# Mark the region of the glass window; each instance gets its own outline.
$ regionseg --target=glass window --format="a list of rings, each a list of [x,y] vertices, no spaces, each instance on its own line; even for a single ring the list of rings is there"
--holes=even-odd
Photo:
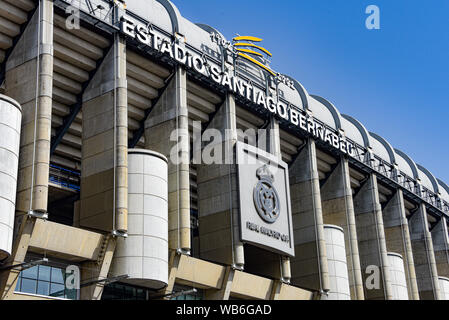
[[[30,268],[28,268],[22,271],[22,277],[30,279],[37,279],[38,277],[38,266],[34,266]]]
[[[113,284],[106,285],[103,292],[102,300],[147,300],[147,289],[139,287],[126,284],[112,283]]]
[[[64,285],[56,283],[51,283],[50,292],[50,296],[55,297],[59,297],[64,298],[65,294],[65,289]]]
[[[36,293],[37,281],[37,280],[22,278],[21,291],[23,292],[35,294]]]
[[[38,281],[37,294],[41,295],[45,295],[47,296],[49,295],[50,283],[51,282],[43,281]]]
[[[58,268],[52,267],[51,270],[51,282],[56,283],[64,284],[64,272],[63,270]]]
[[[39,268],[39,272],[38,274],[39,280],[46,281],[50,281],[50,273],[51,267],[43,265],[40,265]]]
[[[78,297],[78,290],[74,289],[65,289],[65,268],[61,268],[45,265],[40,265],[23,270],[19,275],[18,281],[15,290],[19,292],[35,294],[76,300]]]

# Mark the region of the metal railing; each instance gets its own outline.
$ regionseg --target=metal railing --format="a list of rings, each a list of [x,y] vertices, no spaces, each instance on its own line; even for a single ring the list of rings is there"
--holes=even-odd
[[[57,185],[61,187],[70,189],[79,192],[80,190],[80,172],[71,170],[58,166],[54,164],[50,164],[49,177],[49,182]]]

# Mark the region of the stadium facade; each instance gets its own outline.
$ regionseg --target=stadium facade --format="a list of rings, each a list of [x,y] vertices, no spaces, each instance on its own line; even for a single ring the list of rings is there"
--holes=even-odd
[[[0,0],[0,299],[131,299],[140,300],[163,299],[316,299],[359,300],[370,299],[449,300],[449,234],[447,228],[449,209],[449,186],[376,133],[369,132],[360,121],[342,113],[325,98],[310,94],[297,80],[270,69],[268,52],[257,37],[241,36],[228,40],[213,27],[187,21],[169,0],[38,0]],[[205,161],[208,156],[218,161]]]

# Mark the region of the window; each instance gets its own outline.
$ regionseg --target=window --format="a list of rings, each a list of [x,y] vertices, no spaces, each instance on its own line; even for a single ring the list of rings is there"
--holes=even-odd
[[[67,289],[65,286],[65,269],[57,267],[45,265],[39,265],[23,270],[19,275],[19,277],[15,291],[25,293],[54,297],[76,300],[78,296],[76,289]]]
[[[102,296],[102,300],[147,300],[147,289],[139,287],[128,285],[121,283],[113,283],[105,286]]]

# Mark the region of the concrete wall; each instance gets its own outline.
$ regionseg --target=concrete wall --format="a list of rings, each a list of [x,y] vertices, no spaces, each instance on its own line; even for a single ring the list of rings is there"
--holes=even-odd
[[[151,116],[146,120],[145,127],[145,136],[146,148],[160,153],[168,158],[168,217],[169,245],[170,249],[180,249],[190,253],[191,244],[190,223],[190,191],[189,178],[190,174],[189,167],[189,138],[186,81],[186,71],[179,66],[170,82],[158,102],[153,108]]]
[[[240,240],[239,219],[239,204],[237,180],[237,165],[235,165],[234,147],[237,141],[235,101],[233,96],[229,94],[224,102],[219,108],[214,118],[206,129],[217,129],[222,135],[224,141],[208,143],[207,148],[221,148],[223,164],[202,164],[197,166],[198,201],[199,207],[200,257],[205,259],[243,268],[245,261],[243,246]]]
[[[449,278],[449,236],[446,219],[442,218],[438,222],[433,228],[431,232],[431,237],[432,237],[434,253],[438,276]]]
[[[102,64],[89,84],[83,95],[83,115],[81,189],[80,226],[107,231],[127,231],[127,210],[128,206],[127,162],[128,126],[127,103],[126,56],[126,47],[124,39],[116,37],[114,47],[106,55]]]
[[[319,179],[316,158],[315,140],[309,139],[290,168],[289,173],[292,213],[292,219],[294,231],[295,248],[296,256],[291,261],[292,284],[305,288],[323,292],[330,290],[328,275],[328,269],[326,253],[326,246],[324,234]]]
[[[47,211],[51,129],[53,74],[53,2],[49,0],[43,0],[40,8],[36,11],[6,64],[5,87],[5,94],[14,99],[22,105],[22,132],[20,144],[19,178],[18,182],[16,211],[25,212],[32,210],[45,212]]]
[[[412,249],[408,222],[406,216],[402,190],[398,190],[388,202],[382,210],[383,214],[384,225],[387,249],[390,252],[395,252],[402,255],[407,284],[408,296],[410,300],[419,300],[419,295]]]
[[[359,253],[353,201],[350,180],[348,162],[346,158],[342,157],[321,188],[321,194],[323,217],[324,223],[337,225],[344,230],[344,235],[348,273],[349,277],[351,292],[351,299],[358,300],[364,300],[364,295]]]
[[[371,174],[356,193],[353,199],[355,212],[359,251],[362,273],[365,285],[365,299],[370,300],[392,300],[392,290],[390,281],[384,227],[381,208],[379,201],[379,196],[376,176]],[[366,283],[371,281],[371,273],[366,271],[371,265],[379,271],[379,286],[368,287]]]
[[[420,204],[416,212],[409,218],[410,235],[418,287],[420,298],[422,300],[439,300],[440,296],[439,291],[438,275],[437,270],[432,240],[428,225],[426,214],[426,208],[424,204]]]

